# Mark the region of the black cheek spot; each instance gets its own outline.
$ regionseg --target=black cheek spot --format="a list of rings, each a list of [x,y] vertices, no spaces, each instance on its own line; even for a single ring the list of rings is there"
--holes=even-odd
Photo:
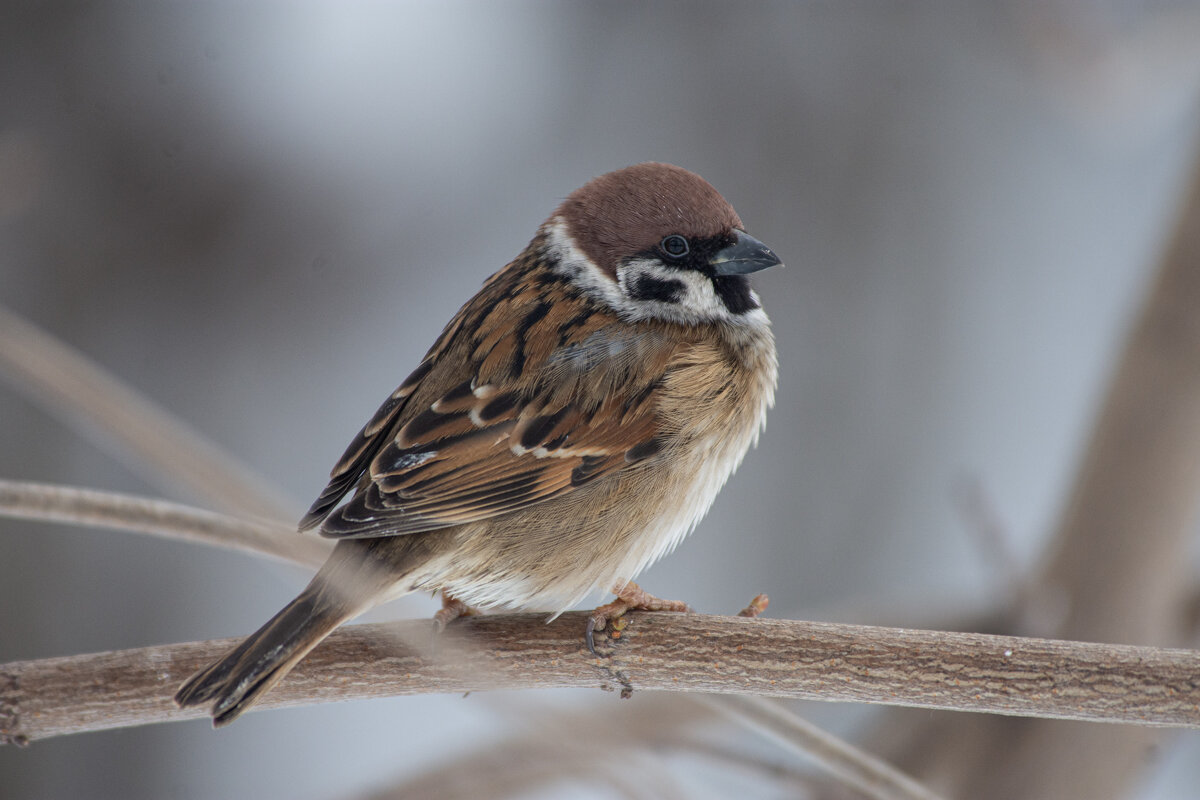
[[[677,303],[686,291],[682,282],[671,279],[661,279],[647,275],[640,275],[630,283],[627,293],[630,298],[639,301],[655,301],[667,303]]]
[[[748,280],[744,277],[739,275],[731,275],[729,276],[716,276],[712,278],[714,289],[717,296],[726,308],[733,314],[743,314],[760,307],[753,298]]]

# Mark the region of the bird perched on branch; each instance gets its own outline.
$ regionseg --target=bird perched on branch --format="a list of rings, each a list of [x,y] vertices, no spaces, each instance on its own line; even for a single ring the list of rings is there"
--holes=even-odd
[[[493,276],[456,314],[418,366],[358,433],[332,471],[329,482],[299,525],[339,541],[326,564],[297,598],[226,656],[189,679],[174,697],[179,706],[209,704],[216,726],[239,716],[337,626],[379,603],[415,591],[441,591],[443,606],[434,619],[439,628],[477,606],[564,611],[598,589],[615,591],[617,598],[592,612],[584,637],[591,649],[593,632],[631,609],[687,611],[685,603],[656,599],[631,582],[640,571],[676,546],[698,522],[757,437],[774,396],[778,363],[768,319],[745,275],[782,263],[771,250],[746,233],[735,210],[710,184],[686,169],[646,162],[598,177],[567,197],[517,258]]]

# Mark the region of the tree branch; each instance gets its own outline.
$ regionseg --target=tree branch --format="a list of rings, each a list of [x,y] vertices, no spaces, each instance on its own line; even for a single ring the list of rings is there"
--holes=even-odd
[[[427,621],[349,626],[334,633],[259,704],[264,708],[403,694],[562,687],[596,687],[628,693],[636,689],[765,695],[834,701],[850,701],[1057,718],[1200,728],[1200,652],[808,622],[671,614],[636,613],[607,658],[590,658],[581,641],[587,613],[574,611],[546,624],[540,615],[495,615],[458,620],[439,640],[436,661],[402,642],[428,642],[431,629]],[[23,743],[52,736],[202,716],[200,709],[175,709],[170,697],[183,679],[239,641],[228,639],[14,663],[0,666],[0,740]]]

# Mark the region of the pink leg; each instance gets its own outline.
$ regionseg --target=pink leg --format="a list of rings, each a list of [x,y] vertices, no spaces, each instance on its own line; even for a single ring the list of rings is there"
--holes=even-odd
[[[635,583],[629,582],[622,587],[613,589],[617,599],[594,610],[588,621],[585,633],[585,639],[589,650],[593,655],[597,655],[594,644],[594,632],[604,630],[610,622],[622,617],[626,612],[634,610],[660,611],[690,613],[692,609],[689,605],[681,601],[665,600],[654,596],[646,592]]]
[[[433,619],[436,629],[436,633],[441,633],[449,623],[461,617],[477,615],[478,611],[443,591],[441,593],[442,608],[434,615]]]

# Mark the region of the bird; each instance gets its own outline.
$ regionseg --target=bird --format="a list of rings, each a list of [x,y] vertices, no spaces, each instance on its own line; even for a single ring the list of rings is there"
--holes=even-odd
[[[414,591],[441,592],[442,607],[434,616],[435,631],[478,609],[527,609],[560,614],[595,592],[611,590],[616,598],[590,613],[584,638],[595,655],[593,635],[630,610],[690,611],[686,603],[656,598],[632,581],[644,568],[675,548],[707,512],[717,494],[758,438],[774,400],[778,366],[771,324],[746,275],[783,263],[771,249],[747,233],[730,203],[700,175],[670,164],[647,161],[596,177],[566,197],[515,259],[490,277],[453,317],[416,368],[354,437],[298,527],[337,540],[329,559],[295,600],[230,652],[188,679],[173,697],[180,708],[207,704],[215,727],[230,723],[277,683],[332,630],[372,607]]]

